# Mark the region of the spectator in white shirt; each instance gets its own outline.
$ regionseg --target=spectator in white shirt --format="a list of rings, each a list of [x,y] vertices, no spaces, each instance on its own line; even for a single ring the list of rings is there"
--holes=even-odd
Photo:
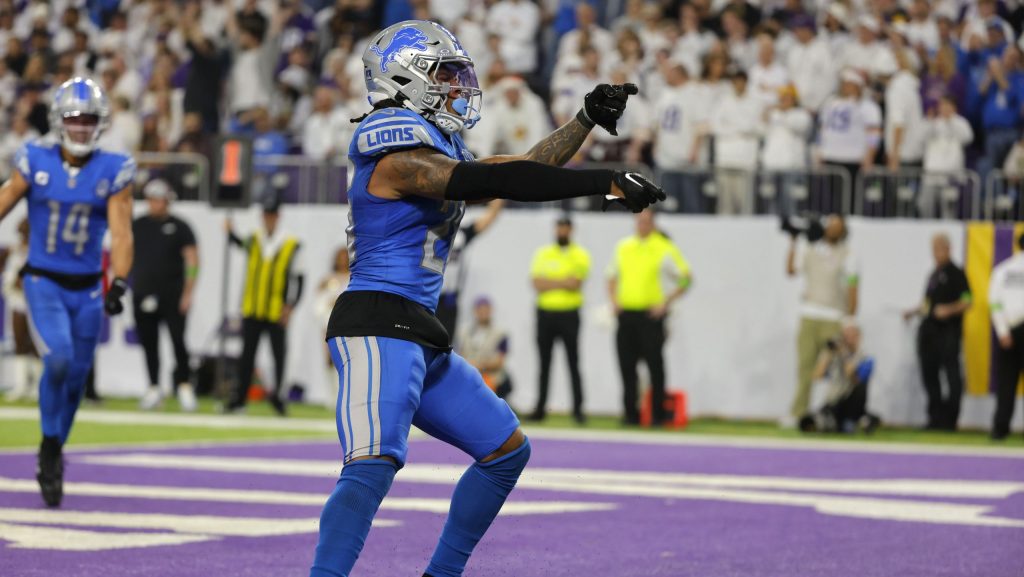
[[[859,73],[853,70],[842,71],[839,95],[827,99],[820,112],[819,147],[820,158],[826,166],[842,170],[848,175],[851,186],[860,170],[873,168],[876,153],[881,142],[882,115],[879,106],[873,101],[863,96],[864,79]]]
[[[1012,26],[997,14],[997,0],[978,0],[973,8],[968,4],[964,19],[960,40],[962,48],[967,49],[969,45],[971,37],[977,35],[985,39],[988,35],[988,27],[997,26],[1001,29],[1004,38],[1012,42],[1014,35]]]
[[[680,35],[675,44],[672,58],[685,64],[691,76],[697,77],[702,73],[700,62],[717,40],[713,33],[703,28],[696,8],[691,4],[685,4],[681,6],[679,15]]]
[[[314,90],[312,111],[305,121],[302,137],[302,151],[305,156],[318,161],[322,161],[330,157],[338,157],[341,151],[335,149],[335,141],[330,119],[335,107],[336,97],[334,90],[328,86],[319,86]]]
[[[488,31],[500,37],[499,57],[505,64],[509,72],[527,74],[534,72],[537,66],[537,55],[536,40],[541,18],[540,8],[530,0],[501,0],[490,7],[486,20],[486,27]]]
[[[730,75],[733,90],[717,103],[711,118],[711,130],[714,137],[715,175],[715,188],[718,199],[717,210],[718,214],[741,214],[751,212],[753,172],[756,168],[759,139],[761,131],[761,104],[747,88],[748,80],[745,71],[737,70]]]
[[[587,45],[592,46],[602,55],[611,54],[615,49],[615,39],[612,34],[597,24],[597,14],[595,8],[587,2],[579,2],[576,6],[575,12],[576,18],[576,28],[564,34],[560,40],[557,52],[557,58],[556,73],[565,66],[572,66],[571,59],[578,56],[582,48]]]
[[[650,120],[653,137],[653,159],[659,181],[667,194],[678,201],[683,212],[692,213],[701,212],[701,196],[699,179],[692,171],[698,161],[699,133],[700,125],[706,120],[696,116],[702,100],[700,88],[690,81],[687,69],[682,63],[670,62],[665,66],[664,73],[666,84],[654,104],[654,112]]]
[[[940,98],[937,107],[930,110],[924,124],[923,135],[925,146],[923,163],[925,176],[918,207],[922,216],[931,217],[936,215],[935,207],[938,200],[940,205],[939,215],[943,218],[955,217],[955,208],[950,204],[960,199],[959,174],[965,169],[964,148],[973,141],[973,131],[968,121],[957,113],[956,104],[952,96],[947,95]],[[945,191],[951,191],[952,198],[945,198]]]
[[[823,39],[815,34],[813,19],[805,14],[794,18],[791,25],[797,42],[791,47],[787,57],[788,73],[800,96],[802,106],[811,111],[817,112],[826,99],[835,92],[837,81],[837,71],[828,43]]]
[[[778,91],[789,83],[789,76],[785,67],[776,60],[775,41],[773,36],[766,32],[759,33],[755,40],[757,47],[757,62],[749,69],[749,82],[752,95],[761,101],[764,106],[772,106],[777,103]]]
[[[928,0],[913,0],[909,8],[910,22],[906,24],[906,35],[910,46],[922,53],[933,53],[940,48],[940,35],[938,26],[935,19],[931,17],[931,7]]]
[[[848,68],[858,71],[872,81],[877,74],[879,64],[883,63],[890,55],[885,53],[889,50],[879,39],[880,27],[878,20],[873,16],[864,15],[858,20],[856,40],[847,44],[844,48],[839,59],[840,68]]]
[[[993,419],[991,439],[1002,440],[1009,436],[1010,426],[1016,403],[1016,392],[1019,379],[1024,367],[1024,303],[1024,249],[995,267],[992,272],[988,296],[993,328],[998,338],[999,346],[995,352],[996,380],[996,408]],[[1024,234],[1016,242],[1020,248],[1024,248]]]
[[[745,70],[750,68],[756,60],[756,49],[750,40],[748,26],[735,8],[729,7],[721,13],[721,23],[728,54],[732,61]]]
[[[115,95],[111,100],[111,115],[108,128],[100,135],[98,144],[105,149],[116,152],[133,153],[138,150],[142,139],[142,125],[138,112],[133,110],[130,103],[124,95]]]
[[[902,46],[903,41],[900,35],[892,34],[893,52],[897,69],[890,77],[889,70],[879,69],[881,78],[888,78],[885,90],[885,130],[884,141],[886,145],[887,168],[893,171],[903,168],[921,168],[925,145],[922,133],[924,120],[920,83],[907,49]]]
[[[265,42],[267,33],[265,19],[261,20],[254,7],[249,6],[250,14],[232,14],[226,22],[229,37],[234,45],[233,61],[227,81],[228,108],[237,123],[236,128],[249,125],[256,110],[266,108],[272,103],[271,78],[273,67],[276,63],[276,55],[270,42]]]
[[[32,127],[25,116],[21,114],[16,114],[12,120],[10,129],[6,131],[0,139],[0,178],[6,179],[10,175],[11,169],[11,162],[15,154],[22,145],[39,137],[39,132]]]
[[[821,37],[828,43],[829,47],[833,54],[841,55],[844,50],[852,41],[849,31],[849,12],[844,4],[837,2],[828,2],[828,5],[823,14],[824,21],[822,23]]]
[[[551,128],[548,114],[543,100],[533,93],[522,78],[515,76],[508,76],[499,81],[488,90],[487,112],[473,130],[466,133],[466,143],[478,158],[502,154],[523,154],[550,132]]]
[[[807,180],[803,173],[808,166],[807,144],[813,125],[813,120],[809,112],[799,106],[798,90],[791,84],[778,89],[778,105],[766,110],[764,114],[766,127],[764,144],[761,153],[761,165],[764,170],[777,173],[769,182],[767,190],[773,193],[771,196],[778,199],[778,208],[785,214],[791,214],[794,200],[799,200],[806,196]],[[800,186],[805,193],[801,195],[796,192]]]
[[[600,72],[601,55],[593,46],[585,46],[581,52],[579,69],[568,71],[565,75],[555,79],[556,84],[553,88],[554,92],[552,99],[552,111],[556,124],[560,126],[569,121],[575,115],[581,101],[602,79]]]

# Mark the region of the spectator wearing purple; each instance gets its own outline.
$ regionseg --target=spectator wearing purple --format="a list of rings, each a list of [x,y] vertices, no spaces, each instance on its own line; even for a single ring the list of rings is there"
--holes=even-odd
[[[1009,45],[1004,50],[1001,58],[991,57],[988,61],[987,70],[978,87],[978,92],[982,99],[982,123],[985,137],[983,157],[978,161],[978,170],[984,179],[990,171],[1001,164],[1018,137],[1021,123],[1021,107],[1024,102],[1024,77],[1020,69],[1020,50],[1015,46]]]
[[[927,62],[927,68],[921,82],[921,95],[923,103],[923,107],[926,111],[937,107],[940,99],[946,96],[950,97],[956,105],[958,111],[962,113],[966,110],[966,82],[964,77],[956,68],[956,53],[953,47],[947,44],[942,46]]]

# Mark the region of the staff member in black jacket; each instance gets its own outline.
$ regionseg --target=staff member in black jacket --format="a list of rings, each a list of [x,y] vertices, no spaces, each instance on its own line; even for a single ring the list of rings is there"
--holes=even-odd
[[[963,388],[963,378],[960,364],[963,314],[971,307],[971,291],[964,271],[951,261],[949,237],[941,233],[932,238],[932,249],[936,267],[929,277],[923,301],[920,306],[903,314],[906,321],[917,315],[923,317],[918,332],[918,352],[922,379],[928,398],[928,429],[956,430]],[[940,378],[940,373],[945,375],[948,386],[947,394],[943,395]]]
[[[169,212],[170,202],[175,193],[164,180],[153,179],[144,187],[143,192],[148,202],[148,213],[133,222],[136,256],[132,269],[134,315],[138,336],[145,353],[150,386],[140,402],[140,408],[151,411],[163,403],[163,393],[160,387],[159,327],[162,322],[167,328],[175,354],[176,366],[173,373],[173,382],[182,411],[196,410],[196,399],[190,380],[190,359],[184,336],[187,315],[191,306],[193,289],[198,273],[199,261],[195,237],[188,223]]]
[[[273,196],[263,203],[263,230],[254,232],[244,239],[235,235],[230,219],[224,222],[231,244],[246,251],[246,275],[242,303],[242,315],[243,349],[240,361],[239,376],[234,396],[226,407],[229,412],[239,412],[244,408],[254,369],[256,352],[263,332],[269,335],[275,367],[274,389],[267,399],[279,415],[284,416],[286,407],[280,397],[286,361],[287,327],[292,313],[302,294],[304,278],[301,262],[301,245],[297,237],[289,234],[278,225],[280,200]]]

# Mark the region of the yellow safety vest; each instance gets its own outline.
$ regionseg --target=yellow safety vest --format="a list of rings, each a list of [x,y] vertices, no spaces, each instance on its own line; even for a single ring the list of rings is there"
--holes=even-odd
[[[583,280],[589,275],[590,257],[586,250],[574,243],[564,248],[554,244],[539,249],[534,256],[531,268],[531,277],[558,281],[573,278]],[[537,299],[537,308],[547,311],[566,311],[577,310],[582,306],[583,300],[582,290],[554,289],[540,292]]]
[[[281,247],[270,259],[264,259],[262,241],[259,234],[253,234],[248,241],[248,264],[242,304],[242,313],[244,317],[273,322],[279,321],[285,302],[289,273],[295,252],[299,247],[299,241],[293,237],[286,238]]]
[[[622,240],[616,248],[614,259],[609,268],[608,275],[617,279],[616,294],[619,305],[624,311],[643,311],[664,303],[665,295],[662,286],[663,277],[679,286],[687,286],[690,280],[690,266],[678,249],[668,238],[657,232],[653,232],[643,239],[635,235]]]

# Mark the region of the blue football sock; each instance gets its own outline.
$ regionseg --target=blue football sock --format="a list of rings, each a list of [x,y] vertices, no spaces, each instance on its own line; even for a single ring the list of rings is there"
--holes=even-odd
[[[52,352],[43,358],[44,369],[40,380],[39,395],[40,420],[43,437],[56,437],[64,442],[62,416],[65,403],[65,394],[64,385],[71,363],[69,358],[58,353]]]
[[[347,577],[359,555],[371,526],[372,521],[397,472],[397,466],[387,459],[364,459],[352,462],[343,468],[339,481],[325,505],[320,519],[319,538],[310,577]]]
[[[528,439],[514,451],[493,461],[485,463],[474,463],[463,475],[455,488],[448,517],[439,542],[426,572],[433,577],[457,577],[461,576],[470,555],[475,547],[495,518],[516,483],[530,456],[530,444]]]
[[[63,405],[60,411],[60,437],[62,443],[66,443],[67,439],[70,434],[75,415],[80,405],[84,395],[84,391],[90,365],[83,363],[72,363],[65,380]]]

